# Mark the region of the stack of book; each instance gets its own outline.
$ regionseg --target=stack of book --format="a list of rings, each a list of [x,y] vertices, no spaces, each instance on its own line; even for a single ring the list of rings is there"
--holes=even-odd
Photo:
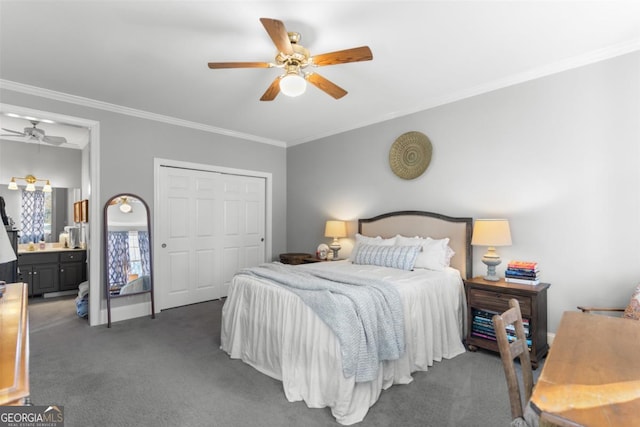
[[[507,282],[520,284],[537,285],[540,283],[540,273],[537,262],[521,261],[510,261],[505,272],[505,279]]]
[[[527,345],[531,351],[532,342],[530,330],[529,325],[529,319],[525,318],[522,319],[524,331],[526,336]],[[515,330],[515,326],[512,324],[506,326],[507,333],[507,337],[510,342],[514,341],[517,339]]]
[[[497,313],[485,310],[473,309],[472,312],[473,318],[471,335],[477,337],[493,341],[497,341],[492,321],[493,316]],[[530,349],[531,347],[532,343],[528,318],[523,318],[523,325],[527,339],[527,344]],[[516,338],[515,329],[514,325],[507,325],[506,330],[509,341],[514,341]]]
[[[472,326],[472,330],[471,335],[485,339],[496,341],[496,337],[492,321],[493,316],[497,313],[483,310],[473,309],[472,312],[473,317]]]

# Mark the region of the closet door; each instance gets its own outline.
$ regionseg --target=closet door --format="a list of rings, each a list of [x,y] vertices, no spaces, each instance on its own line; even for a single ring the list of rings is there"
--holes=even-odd
[[[171,167],[161,167],[159,187],[159,223],[156,227],[159,231],[156,269],[159,273],[154,281],[158,298],[159,310],[215,299],[226,296],[229,282],[234,273],[240,268],[259,264],[265,260],[264,240],[265,220],[265,178],[230,175],[213,172]]]
[[[226,297],[232,277],[240,268],[252,266],[265,262],[265,246],[264,242],[265,228],[265,179],[261,178],[222,174],[221,178],[223,182],[222,235],[222,262],[223,268],[222,295]]]

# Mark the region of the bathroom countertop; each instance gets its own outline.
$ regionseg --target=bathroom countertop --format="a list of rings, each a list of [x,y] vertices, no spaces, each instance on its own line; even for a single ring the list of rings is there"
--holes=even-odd
[[[84,251],[87,249],[79,248],[67,248],[56,246],[48,246],[44,249],[41,249],[36,245],[34,250],[29,250],[25,247],[18,247],[18,254],[45,253],[57,252],[80,251]]]

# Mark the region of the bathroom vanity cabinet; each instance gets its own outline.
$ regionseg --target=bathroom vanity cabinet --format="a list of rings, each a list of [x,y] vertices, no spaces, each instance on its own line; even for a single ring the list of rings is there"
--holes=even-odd
[[[29,296],[35,296],[53,292],[77,290],[79,284],[86,280],[86,250],[80,249],[48,249],[40,251],[19,251],[18,259],[19,280],[28,284]]]

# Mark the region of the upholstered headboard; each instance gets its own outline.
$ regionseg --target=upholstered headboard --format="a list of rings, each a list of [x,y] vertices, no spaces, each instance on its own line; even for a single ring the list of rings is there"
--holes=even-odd
[[[466,217],[457,218],[435,213],[420,211],[399,211],[383,214],[372,218],[358,219],[358,233],[367,236],[389,238],[399,234],[409,237],[419,236],[440,239],[447,237],[450,239],[449,246],[454,250],[455,254],[451,260],[451,267],[458,269],[463,278],[471,278],[472,272],[472,249],[470,244],[472,233],[472,218]]]

